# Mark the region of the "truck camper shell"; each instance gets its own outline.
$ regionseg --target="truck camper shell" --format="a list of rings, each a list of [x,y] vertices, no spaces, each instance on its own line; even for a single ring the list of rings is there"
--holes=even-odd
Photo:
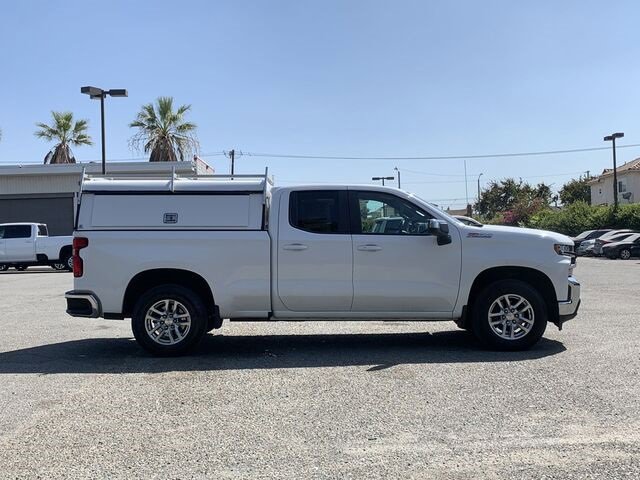
[[[152,229],[171,230],[262,230],[265,226],[265,212],[273,183],[266,172],[262,175],[220,175],[201,177],[164,177],[150,176],[130,178],[124,177],[85,177],[82,182],[79,213],[76,226],[76,231],[121,229],[128,230]]]

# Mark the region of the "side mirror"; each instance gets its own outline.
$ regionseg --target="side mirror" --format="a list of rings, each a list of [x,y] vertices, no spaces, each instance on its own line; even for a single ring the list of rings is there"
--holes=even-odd
[[[443,245],[450,244],[452,241],[451,237],[449,234],[449,225],[445,222],[440,221],[435,219],[429,219],[428,229],[429,233],[437,237],[437,241],[438,245]]]

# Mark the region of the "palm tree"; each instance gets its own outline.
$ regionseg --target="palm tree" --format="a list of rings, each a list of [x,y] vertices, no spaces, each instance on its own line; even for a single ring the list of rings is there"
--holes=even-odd
[[[44,159],[45,164],[60,164],[77,163],[71,150],[70,146],[92,145],[93,143],[90,136],[86,134],[88,126],[88,120],[82,119],[74,122],[72,112],[58,112],[52,111],[53,125],[51,126],[44,123],[37,123],[36,125],[39,129],[34,134],[39,138],[43,138],[48,141],[55,141],[59,142],[48,152]]]
[[[128,125],[139,130],[131,139],[130,143],[133,148],[140,150],[141,145],[145,153],[150,153],[149,162],[176,161],[184,161],[185,157],[190,158],[190,154],[198,151],[198,143],[195,136],[196,124],[184,121],[184,116],[190,109],[192,105],[183,105],[173,111],[173,97],[158,97],[155,104],[150,103],[143,105],[135,120]]]

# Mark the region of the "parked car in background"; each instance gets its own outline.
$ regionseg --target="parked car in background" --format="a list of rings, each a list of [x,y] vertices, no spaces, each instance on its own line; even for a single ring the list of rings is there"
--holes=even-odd
[[[0,272],[12,267],[18,270],[24,270],[30,266],[43,265],[50,266],[58,270],[72,270],[73,266],[72,259],[72,236],[49,237],[46,224],[30,223],[5,223],[0,225]]]
[[[595,245],[595,239],[583,240],[576,249],[576,255],[581,256],[592,256]]]
[[[574,242],[576,250],[580,247],[581,243],[588,240],[592,240],[596,239],[609,232],[613,230],[609,229],[599,229],[597,230],[588,230],[581,233],[577,236],[572,238]]]
[[[603,246],[603,253],[606,257],[611,258],[629,259],[632,257],[640,257],[640,233],[636,233],[631,235],[622,241],[607,244]]]
[[[453,217],[455,218],[466,225],[471,226],[482,227],[483,225],[482,223],[470,217],[459,215],[454,215]]]
[[[599,256],[603,255],[603,246],[608,244],[625,241],[629,237],[639,232],[631,231],[623,231],[617,230],[609,233],[595,240],[594,248],[593,249],[593,253],[595,256]]]

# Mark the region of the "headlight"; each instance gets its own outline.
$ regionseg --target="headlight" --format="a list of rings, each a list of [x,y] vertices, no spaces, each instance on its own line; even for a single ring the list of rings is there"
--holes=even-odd
[[[559,244],[555,244],[554,249],[558,255],[574,256],[574,245]]]

